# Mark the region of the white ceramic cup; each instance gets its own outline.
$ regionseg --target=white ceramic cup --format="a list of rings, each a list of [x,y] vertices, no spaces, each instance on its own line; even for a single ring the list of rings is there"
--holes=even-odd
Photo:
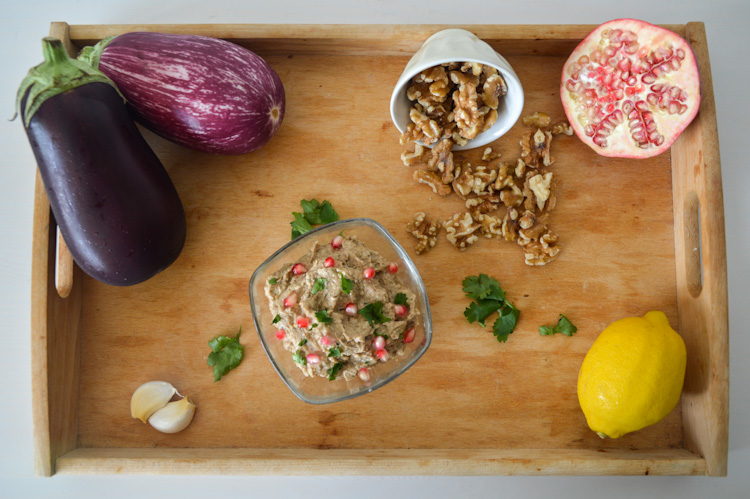
[[[520,80],[508,62],[489,45],[470,32],[462,29],[448,29],[436,33],[428,38],[407,64],[393,91],[390,104],[391,119],[402,134],[410,122],[409,111],[413,104],[406,96],[406,90],[412,78],[423,70],[448,62],[476,62],[496,68],[507,84],[508,93],[500,99],[497,120],[490,129],[480,134],[464,146],[454,145],[453,150],[458,151],[471,149],[483,146],[504,135],[516,122],[521,114],[524,103],[524,95]]]

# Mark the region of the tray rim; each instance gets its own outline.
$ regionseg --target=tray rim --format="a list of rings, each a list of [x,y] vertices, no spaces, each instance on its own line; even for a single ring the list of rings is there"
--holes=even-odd
[[[707,333],[719,344],[710,359],[713,385],[700,401],[708,407],[697,411],[683,398],[683,423],[707,418],[705,425],[686,438],[685,448],[601,452],[585,449],[437,449],[381,450],[259,449],[173,449],[77,448],[77,399],[81,297],[80,269],[74,268],[75,281],[70,296],[62,300],[55,290],[55,228],[41,179],[38,173],[35,188],[32,256],[31,339],[35,469],[37,474],[111,472],[144,473],[208,473],[289,474],[331,473],[332,463],[344,474],[523,474],[538,475],[561,474],[678,474],[726,476],[728,449],[728,322],[725,244],[718,137],[707,44],[703,22],[663,26],[689,39],[701,65],[703,94],[700,113],[693,125],[705,156],[701,178],[677,178],[672,157],[673,185],[674,206],[675,252],[684,245],[682,220],[687,224],[681,203],[684,188],[698,191],[703,209],[700,214],[704,229],[701,244],[711,251],[710,260],[718,266],[700,295],[692,300],[679,291],[681,255],[676,254],[678,293],[678,314],[683,325],[683,307],[693,307],[695,301],[707,302],[716,319]],[[71,25],[52,22],[49,34],[62,39],[71,53],[75,51],[70,39],[86,43],[113,34],[138,30],[202,34],[244,42],[263,40],[292,40],[296,43],[352,41],[355,53],[373,40],[384,40],[384,33],[400,37],[395,47],[380,46],[378,53],[406,55],[434,31],[450,27],[463,27],[486,39],[524,42],[565,41],[572,43],[585,37],[597,25],[337,25],[231,24]],[[57,337],[68,327],[74,329],[73,339]],[[68,413],[55,410],[62,400],[70,406]],[[688,142],[686,133],[673,146],[673,151]],[[304,462],[301,468],[291,467]]]

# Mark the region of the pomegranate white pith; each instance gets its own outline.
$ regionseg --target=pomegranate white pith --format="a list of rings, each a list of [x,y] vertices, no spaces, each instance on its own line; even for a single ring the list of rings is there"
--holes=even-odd
[[[602,24],[586,37],[572,53],[563,68],[561,87],[561,98],[569,122],[580,139],[602,156],[642,158],[658,155],[667,149],[697,114],[700,104],[700,79],[697,64],[692,50],[686,41],[673,32],[638,20],[622,19]]]

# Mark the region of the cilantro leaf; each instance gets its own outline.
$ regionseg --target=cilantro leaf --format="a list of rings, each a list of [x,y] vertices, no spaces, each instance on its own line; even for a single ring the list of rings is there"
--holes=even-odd
[[[308,221],[303,214],[295,212],[291,213],[293,214],[295,220],[289,224],[292,226],[292,239],[294,239],[300,235],[312,230],[312,225]]]
[[[358,310],[358,314],[363,316],[368,322],[371,327],[373,323],[380,324],[391,321],[391,319],[383,315],[382,311],[383,303],[378,301],[370,304]]]
[[[349,295],[353,288],[353,282],[349,279],[345,277],[341,272],[340,274],[341,278],[341,282],[342,292]]]
[[[318,219],[318,213],[320,209],[320,203],[316,199],[306,200],[302,199],[300,203],[306,218],[309,222],[313,224],[317,224],[321,223]]]
[[[315,315],[319,322],[325,324],[329,324],[333,322],[332,318],[328,316],[328,314],[327,310],[321,310],[317,312],[316,311]]]
[[[308,340],[305,338],[303,338],[298,344],[298,346],[304,346],[306,344]]]
[[[268,280],[268,283],[272,285],[277,283],[277,278],[272,278]]]
[[[300,364],[305,365],[307,364],[306,357],[302,354],[301,350],[297,350],[293,355],[293,360],[294,362]]]
[[[339,348],[337,347],[329,349],[329,351],[327,357],[339,357],[341,356],[341,352]]]
[[[331,368],[327,370],[328,376],[329,374],[329,381],[334,381],[338,373],[343,367],[343,363],[337,362]]]
[[[471,276],[466,278],[463,282],[463,290],[467,297],[475,300],[492,299],[499,301],[504,300],[504,293],[497,280],[481,273],[479,276]]]
[[[334,222],[339,220],[339,216],[333,208],[330,202],[324,200],[320,208],[319,216],[321,224],[326,224]]]
[[[538,329],[541,335],[553,335],[557,333],[563,334],[567,336],[571,336],[577,332],[577,327],[566,317],[562,314],[560,314],[560,318],[558,322],[555,326],[542,326]]]
[[[303,213],[292,212],[295,220],[291,222],[292,230],[292,239],[294,239],[302,234],[312,230],[312,225],[327,224],[339,220],[339,217],[329,201],[325,200],[321,203],[314,199],[309,200],[302,200],[300,204],[303,210]]]
[[[279,314],[277,314],[274,318],[272,322],[272,324],[275,324],[281,320],[281,318]]]
[[[311,295],[314,295],[325,288],[327,280],[324,278],[318,278],[314,283],[314,284],[311,291]]]
[[[208,344],[212,351],[208,356],[207,361],[208,366],[213,367],[214,381],[218,381],[231,370],[237,367],[243,359],[244,353],[244,349],[238,340],[241,333],[241,326],[236,337],[218,336],[209,341]]]
[[[400,305],[406,305],[407,303],[407,296],[403,293],[398,293],[395,297],[394,302],[395,304]]]
[[[521,311],[506,301],[505,304],[500,311],[500,315],[493,325],[493,333],[499,342],[505,342],[513,331],[516,325]]]
[[[502,307],[503,303],[495,300],[488,299],[477,302],[472,302],[469,307],[465,309],[464,314],[469,323],[477,322],[484,327],[485,325],[485,319],[493,313]]]

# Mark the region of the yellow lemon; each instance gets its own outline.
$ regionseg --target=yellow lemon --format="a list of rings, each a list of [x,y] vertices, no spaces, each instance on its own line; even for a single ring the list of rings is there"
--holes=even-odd
[[[577,391],[580,404],[590,428],[601,436],[615,438],[653,424],[664,418],[678,403],[683,386],[686,364],[686,349],[683,339],[670,327],[667,317],[660,311],[650,311],[642,317],[624,318],[609,325],[597,338],[584,359],[579,374]]]

